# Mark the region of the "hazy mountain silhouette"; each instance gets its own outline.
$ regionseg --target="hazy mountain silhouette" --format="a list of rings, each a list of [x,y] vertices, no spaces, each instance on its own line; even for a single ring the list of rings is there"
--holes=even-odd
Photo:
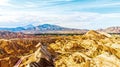
[[[56,25],[48,24],[44,24],[36,26],[35,26],[31,24],[21,27],[11,28],[0,28],[0,31],[5,31],[18,32],[22,32],[26,34],[39,34],[43,33],[41,34],[48,33],[53,33],[51,34],[58,33],[62,34],[75,33],[76,34],[85,33],[89,30],[85,29],[78,29],[68,28]],[[96,30],[99,31],[110,33],[120,33],[120,27],[118,26],[114,27],[110,27],[103,29]]]

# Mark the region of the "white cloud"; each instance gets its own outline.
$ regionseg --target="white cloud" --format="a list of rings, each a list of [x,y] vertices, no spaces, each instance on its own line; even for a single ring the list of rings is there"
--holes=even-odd
[[[77,28],[85,28],[89,29],[100,28],[115,25],[120,25],[119,20],[120,22],[120,13],[116,13],[102,14],[98,13],[82,12],[75,12],[63,14],[55,13],[37,12],[39,11],[35,12],[37,11],[30,12],[26,12],[22,11],[24,12],[6,12],[0,13],[0,26],[14,26],[12,27],[20,26],[24,26],[29,24],[33,24],[36,25],[48,23],[50,24],[54,24],[66,27]]]
[[[120,5],[120,2],[116,2],[118,3],[114,3],[102,4],[102,6],[111,6]]]
[[[11,6],[13,4],[10,4],[10,0],[0,0],[0,6]]]

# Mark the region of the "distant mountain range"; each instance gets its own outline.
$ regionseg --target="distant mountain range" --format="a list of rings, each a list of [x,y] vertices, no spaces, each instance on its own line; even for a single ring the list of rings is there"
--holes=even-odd
[[[100,31],[110,33],[120,33],[120,26],[113,26],[115,27],[109,27],[104,29],[100,29],[97,31]]]
[[[63,27],[56,25],[46,24],[35,26],[30,24],[30,25],[25,26],[21,27],[11,28],[0,28],[0,31],[5,31],[18,32],[22,32],[26,34],[43,34],[48,33],[55,34],[59,33],[60,34],[70,34],[68,33],[76,34],[80,34],[85,33],[90,30],[84,29],[76,29]],[[100,31],[110,33],[120,33],[120,26],[115,26],[117,27],[111,27],[104,29],[100,29],[96,31]]]

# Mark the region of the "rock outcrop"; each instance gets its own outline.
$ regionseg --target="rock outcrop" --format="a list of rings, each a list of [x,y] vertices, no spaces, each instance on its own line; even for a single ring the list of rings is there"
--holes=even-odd
[[[71,38],[63,40],[56,41],[55,43],[50,44],[49,49],[52,52],[50,53],[56,54],[55,63],[54,61],[55,67],[120,67],[120,46],[119,48],[120,44],[120,37],[113,37],[115,36],[109,37],[107,36],[98,32],[92,30],[92,31],[87,32],[85,35],[79,36],[72,36]]]
[[[0,66],[3,67],[41,67],[79,67],[120,67],[120,36],[118,35],[110,35],[106,33],[97,32],[92,30],[83,35],[65,36],[58,36],[54,41],[50,41],[50,42],[47,40],[52,40],[49,38],[47,38],[45,42],[45,39],[43,42],[38,39],[28,40],[29,39],[23,40],[3,40],[5,39],[0,40]],[[47,44],[49,45],[44,45]],[[43,43],[44,42],[46,43]]]

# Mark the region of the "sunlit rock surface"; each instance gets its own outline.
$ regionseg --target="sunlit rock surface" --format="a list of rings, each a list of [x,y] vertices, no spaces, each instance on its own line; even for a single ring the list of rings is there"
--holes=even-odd
[[[57,57],[55,59],[55,63],[54,61],[55,67],[120,67],[120,36],[112,36],[106,33],[100,33],[92,30],[88,32],[84,35],[80,36],[73,36],[70,38],[63,40],[56,41],[55,43],[50,44],[49,49],[53,54],[58,53],[58,55],[56,54]]]
[[[86,34],[82,35],[64,36],[57,36],[57,38],[53,39],[56,41],[53,41],[49,38],[46,39],[46,42],[44,39],[42,42],[38,39],[28,40],[7,40],[1,39],[0,42],[0,67],[120,67],[120,36],[118,35],[112,35],[105,33],[101,32],[97,32],[93,30],[89,31]],[[47,44],[49,45],[44,45]]]

